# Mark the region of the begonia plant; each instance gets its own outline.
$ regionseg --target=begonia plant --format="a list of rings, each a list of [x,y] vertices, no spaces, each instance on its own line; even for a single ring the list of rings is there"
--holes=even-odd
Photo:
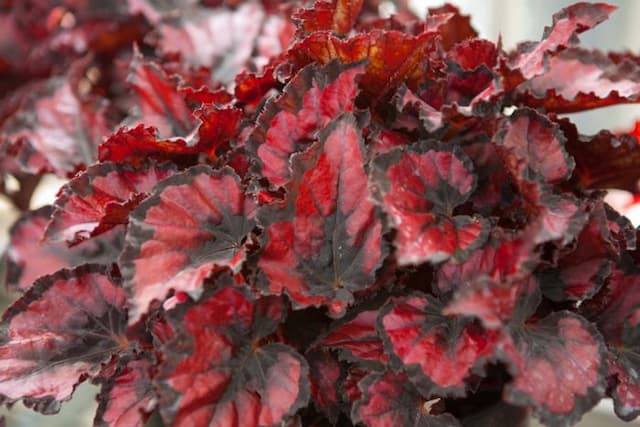
[[[604,21],[615,8],[601,3],[579,3],[557,12],[539,41],[524,42],[511,50],[479,37],[468,17],[449,4],[418,17],[400,1],[393,16],[381,18],[376,0],[320,0],[313,2],[258,0],[10,0],[0,2],[0,190],[23,213],[12,229],[4,260],[5,285],[19,296],[3,315],[0,331],[0,398],[8,406],[18,401],[44,414],[56,413],[83,380],[100,385],[95,426],[142,427],[155,412],[166,426],[193,427],[321,426],[424,427],[518,425],[531,414],[549,427],[571,426],[603,398],[612,398],[617,416],[628,421],[640,416],[640,260],[633,225],[604,201],[607,188],[636,192],[640,171],[639,131],[583,134],[564,114],[640,100],[640,55],[593,50],[579,45],[578,35]],[[69,179],[50,206],[29,210],[31,195],[45,173]]]

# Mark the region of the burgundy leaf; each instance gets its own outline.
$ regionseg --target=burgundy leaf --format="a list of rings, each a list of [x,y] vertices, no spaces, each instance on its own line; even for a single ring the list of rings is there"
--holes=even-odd
[[[152,363],[145,357],[139,359],[128,361],[118,369],[116,373],[103,384],[101,392],[98,397],[99,405],[94,421],[94,427],[144,427],[146,422],[157,403],[157,397],[151,379]]]
[[[396,118],[394,125],[395,128],[403,128],[410,131],[414,131],[421,126],[428,131],[432,132],[443,126],[443,120],[442,113],[434,108],[416,95],[408,88],[403,84],[396,92],[392,99],[400,114]]]
[[[609,360],[609,374],[615,377],[615,385],[609,394],[613,399],[616,414],[622,419],[626,421],[631,421],[640,415],[640,386],[638,383],[637,374],[640,369],[640,311],[636,307],[633,312],[625,319],[621,339],[620,346],[610,351]]]
[[[611,206],[605,203],[604,205],[607,221],[608,229],[611,237],[617,248],[617,250],[621,252],[627,250],[636,250],[637,246],[637,239],[635,227],[627,217],[622,215],[611,207]]]
[[[499,147],[494,144],[486,144],[486,141],[481,140],[476,142],[465,145],[463,149],[473,163],[475,172],[477,176],[477,188],[470,197],[469,201],[473,206],[475,210],[488,216],[509,216],[512,212],[512,206],[516,193],[512,179],[501,158],[498,153]]]
[[[471,25],[471,20],[470,16],[461,14],[459,10],[456,6],[450,4],[446,4],[436,8],[428,8],[429,16],[443,15],[444,16],[451,15],[443,24],[438,27],[438,31],[440,36],[442,45],[445,50],[448,50],[458,43],[462,43],[466,40],[474,38],[478,35],[474,28]]]
[[[637,290],[640,286],[640,275],[634,270],[626,271],[615,265],[610,276],[604,287],[591,299],[584,302],[580,308],[580,312],[588,319],[596,324],[608,344],[616,346],[620,345],[626,319],[640,304],[640,294]]]
[[[541,176],[546,183],[553,184],[567,179],[571,174],[575,165],[574,161],[564,148],[566,139],[558,126],[542,115],[531,109],[518,109],[503,123],[496,136],[496,141],[500,145],[502,157],[512,170],[518,170],[517,175],[522,177],[530,174],[529,170],[535,174]]]
[[[90,55],[100,60],[110,58],[124,48],[129,49],[134,42],[139,42],[148,28],[140,17],[126,16],[126,11],[121,2],[113,1],[73,2],[31,1],[27,3],[4,3],[0,15],[3,33],[0,37],[0,92],[3,96],[9,91],[32,80],[43,78],[56,74],[64,74],[69,68],[69,64],[73,61]]]
[[[637,385],[637,373],[640,350],[638,346],[638,307],[640,307],[640,292],[638,292],[640,281],[640,275],[634,270],[625,271],[618,267],[614,267],[608,280],[605,285],[595,297],[584,302],[580,307],[581,313],[596,325],[603,336],[609,348],[609,374],[614,378],[614,384],[608,395],[613,396],[616,412],[622,419],[629,420],[635,418],[640,414],[640,390]]]
[[[299,33],[304,34],[327,30],[339,35],[346,35],[353,27],[357,19],[363,4],[363,0],[318,0],[309,8],[302,8],[294,13],[293,18],[297,23]]]
[[[521,43],[510,56],[508,63],[511,69],[517,69],[525,79],[529,79],[545,71],[545,57],[549,54],[575,43],[577,34],[585,31],[604,21],[616,8],[610,5],[602,3],[583,3],[572,5],[553,15],[553,25],[546,28],[541,41]]]
[[[483,65],[471,71],[463,70],[456,64],[450,64],[447,70],[446,93],[444,103],[448,105],[453,104],[464,106],[470,105],[479,95],[482,100],[484,97],[483,92],[494,81],[494,74],[489,68]]]
[[[514,100],[517,104],[525,104],[532,107],[543,108],[547,111],[559,113],[568,113],[602,107],[620,103],[637,102],[640,92],[640,81],[638,77],[640,66],[629,61],[616,62],[599,51],[594,51],[577,48],[570,48],[548,59],[548,63],[545,72],[522,83],[515,89]]]
[[[129,214],[157,183],[173,174],[176,169],[170,164],[158,166],[152,165],[141,170],[133,168],[125,164],[103,163],[91,167],[62,187],[58,194],[50,222],[46,230],[45,237],[51,241],[65,241],[75,244],[90,237],[94,237],[107,231],[118,225],[127,223]]]
[[[537,244],[549,241],[558,240],[565,246],[576,238],[584,226],[588,219],[586,211],[587,205],[583,199],[579,199],[568,193],[555,193],[549,188],[539,182],[522,180],[518,183],[522,197],[527,205],[527,210],[531,217],[532,228],[536,229],[534,241]]]
[[[370,154],[374,157],[381,154],[391,151],[394,148],[409,145],[409,140],[408,136],[400,132],[389,130],[380,130],[369,137],[368,146]]]
[[[578,198],[569,192],[559,192],[552,186],[545,184],[540,177],[530,173],[529,168],[523,166],[523,162],[515,158],[503,150],[500,153],[511,176],[519,192],[519,198],[518,202],[527,218],[530,230],[534,230],[533,240],[537,244],[560,239],[563,245],[570,243],[580,232],[588,220],[587,210],[588,204],[586,200]]]
[[[260,271],[259,284],[266,294],[287,293],[297,309],[313,305],[328,305],[333,315],[341,315],[348,304],[353,303],[353,293],[367,289],[375,283],[375,272],[386,255],[386,249],[382,241],[382,227],[376,208],[370,200],[367,177],[363,168],[364,150],[360,131],[352,114],[345,114],[330,124],[320,137],[321,144],[315,144],[306,152],[293,159],[294,186],[287,195],[286,205],[281,209],[267,207],[260,216],[265,227],[266,242],[258,263]]]
[[[363,310],[351,319],[347,318],[341,319],[334,324],[329,331],[319,342],[320,345],[339,350],[341,358],[351,361],[360,362],[367,362],[376,364],[389,362],[388,356],[385,354],[382,341],[377,331],[376,326],[378,310]]]
[[[522,317],[524,311],[520,305],[523,298],[527,298],[536,291],[534,279],[526,279],[501,281],[493,280],[485,276],[481,276],[468,282],[461,283],[454,293],[452,299],[443,311],[443,315],[453,315],[469,317],[474,317],[480,320],[487,329],[500,329],[514,318]]]
[[[396,31],[371,30],[373,31],[359,34],[347,39],[341,39],[328,32],[316,32],[292,46],[288,53],[291,62],[297,69],[314,62],[326,64],[336,59],[345,64],[359,63],[364,60],[368,60],[364,74],[360,82],[363,93],[373,103],[388,94],[390,90],[405,82],[409,88],[414,89],[426,80],[430,68],[426,65],[435,50],[436,32],[426,31],[416,35],[406,34]]]
[[[298,410],[306,405],[309,398],[308,366],[304,358],[291,348],[281,343],[262,343],[261,340],[274,331],[283,316],[284,307],[281,298],[271,297],[253,302],[239,288],[224,286],[204,297],[198,304],[183,304],[178,311],[171,313],[169,320],[176,333],[175,337],[162,347],[166,359],[161,365],[157,380],[160,398],[160,410],[166,423],[175,426],[224,425],[240,425],[251,427],[280,425]]]
[[[408,380],[406,374],[397,374],[390,371],[373,373],[366,376],[360,383],[363,394],[361,398],[357,400],[352,410],[352,419],[356,422],[360,422],[369,427],[387,427],[404,426],[427,427],[454,427],[462,425],[453,416],[447,413],[433,413],[434,406],[441,399],[428,400],[423,397]]]
[[[53,77],[36,86],[23,102],[22,107],[4,124],[1,135],[6,138],[23,170],[32,173],[52,172],[63,177],[69,176],[85,166],[92,164],[97,156],[97,148],[103,137],[108,134],[111,124],[107,118],[106,113],[108,102],[104,99],[92,96],[84,96],[79,93],[77,75],[84,70],[85,62],[80,62],[73,65],[68,75]]]
[[[578,301],[591,297],[598,291],[610,274],[612,261],[618,254],[608,227],[608,222],[603,202],[599,202],[594,208],[590,216],[590,220],[578,236],[573,249],[566,252],[558,261],[558,267],[548,269],[538,273],[537,278],[542,291],[545,296],[555,301],[569,300]]]
[[[398,230],[395,239],[396,255],[400,264],[417,264],[427,261],[435,263],[444,261],[452,257],[458,260],[463,260],[475,249],[483,244],[488,234],[488,224],[483,218],[458,215],[454,215],[454,209],[466,201],[475,188],[475,182],[471,162],[459,148],[436,148],[429,142],[422,142],[403,151],[397,150],[377,157],[374,168],[374,180],[379,186],[379,198],[383,209],[387,212],[391,226]]]
[[[505,391],[505,400],[516,405],[533,407],[534,413],[543,423],[552,427],[574,424],[604,396],[604,375],[606,371],[605,348],[595,327],[580,316],[566,311],[554,313],[539,321],[511,327],[511,339],[504,339],[501,348],[511,367],[513,379]]]
[[[245,260],[246,240],[254,227],[253,217],[255,208],[254,202],[245,196],[238,177],[231,169],[213,170],[206,166],[196,166],[166,180],[156,187],[153,194],[136,208],[131,215],[125,249],[119,261],[125,285],[133,294],[131,318],[133,323],[143,314],[154,299],[163,300],[171,289],[192,294],[196,297],[201,291],[202,281],[217,267],[228,267],[237,273]]]
[[[483,39],[471,38],[473,39],[467,39],[453,46],[447,53],[447,57],[449,61],[453,61],[465,71],[473,71],[484,65],[490,69],[496,67],[498,50],[494,43]]]
[[[441,313],[445,304],[430,295],[416,294],[412,296],[392,300],[380,310],[378,327],[387,351],[392,357],[392,361],[397,368],[402,367],[413,384],[426,396],[436,393],[441,396],[464,396],[466,392],[465,380],[473,372],[477,372],[494,353],[498,335],[491,331],[486,331],[473,322],[457,317],[446,316]]]
[[[165,56],[177,54],[184,62],[196,67],[209,67],[215,79],[224,83],[231,82],[236,75],[245,68],[263,65],[260,58],[252,58],[255,50],[268,58],[276,55],[287,46],[293,34],[293,25],[275,14],[267,14],[260,2],[245,2],[235,9],[225,7],[209,8],[198,6],[184,8],[182,13],[165,20],[156,27],[156,35],[150,40],[156,45],[159,52]],[[220,28],[226,28],[221,33]]]
[[[255,109],[263,102],[264,98],[275,88],[281,86],[276,73],[276,68],[284,61],[284,57],[278,57],[269,62],[260,73],[256,73],[245,71],[239,73],[235,78],[234,95],[239,102]]]
[[[538,263],[539,256],[535,250],[535,246],[528,232],[515,233],[499,228],[494,228],[486,244],[473,252],[471,256],[463,263],[448,262],[441,267],[437,276],[437,285],[440,292],[446,293],[478,278],[484,277],[492,281],[503,283],[508,283],[526,277],[532,273]]]
[[[52,209],[49,205],[32,212],[27,213],[13,225],[10,234],[10,244],[5,254],[6,270],[6,283],[10,288],[22,290],[28,289],[36,279],[42,276],[53,273],[62,268],[71,268],[87,263],[96,263],[110,265],[116,261],[123,247],[125,230],[122,226],[113,228],[108,232],[70,248],[63,242],[51,242],[44,240],[46,228],[50,220]]]
[[[100,161],[126,162],[138,166],[146,162],[150,157],[159,161],[170,160],[180,165],[195,165],[201,157],[207,157],[214,160],[229,148],[230,141],[237,137],[242,111],[235,108],[206,106],[197,110],[193,113],[196,119],[193,129],[188,135],[165,139],[159,137],[155,128],[147,127],[141,124],[131,129],[121,128],[107,139],[99,148],[99,155]]]
[[[188,107],[183,96],[177,89],[177,83],[170,80],[162,68],[156,63],[146,59],[136,50],[130,65],[130,73],[127,81],[138,97],[139,101],[140,117],[138,122],[146,125],[155,127],[163,137],[188,134],[193,125],[192,111]]]
[[[21,400],[43,413],[54,413],[59,410],[61,402],[69,399],[78,383],[99,373],[102,364],[129,346],[124,333],[127,322],[126,306],[127,302],[126,294],[117,281],[104,268],[94,265],[89,265],[70,270],[63,270],[38,280],[31,289],[4,313],[0,338],[0,394],[6,402]]]
[[[330,351],[315,350],[311,352],[307,352],[305,358],[309,365],[309,369],[311,389],[311,398],[316,408],[324,414],[333,425],[335,425],[340,414],[342,404],[339,392],[341,382],[343,375],[340,364],[335,356]]]
[[[568,138],[566,149],[575,160],[576,164],[573,178],[580,187],[594,189],[619,189],[634,192],[638,191],[638,181],[640,177],[640,146],[636,137],[640,134],[640,126],[636,125],[636,130],[630,133],[617,136],[608,131],[602,131],[595,135],[589,137],[579,135],[576,127],[565,119],[559,122]]]
[[[248,146],[251,152],[255,153],[262,176],[275,186],[282,186],[291,180],[290,159],[292,154],[303,150],[317,138],[319,132],[342,113],[353,110],[356,93],[356,78],[363,73],[363,66],[342,67],[335,61],[323,67],[312,65],[304,68],[287,84],[279,97],[268,102],[258,118],[256,127],[249,138]]]
[[[359,382],[369,373],[367,371],[360,368],[353,364],[348,370],[345,378],[343,382],[342,395],[345,401],[353,405],[362,395],[362,391],[359,386]]]

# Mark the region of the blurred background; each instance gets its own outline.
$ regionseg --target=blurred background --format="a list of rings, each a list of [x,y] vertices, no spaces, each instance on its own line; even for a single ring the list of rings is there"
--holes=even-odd
[[[459,7],[463,13],[472,16],[472,22],[481,37],[495,41],[501,36],[504,49],[511,49],[520,41],[540,39],[545,26],[550,25],[552,13],[575,2],[570,0],[450,0],[449,2]],[[618,6],[618,11],[614,13],[608,21],[580,36],[581,41],[585,46],[605,50],[640,52],[640,37],[637,32],[638,18],[640,14],[640,0],[609,0],[608,3]],[[1,409],[0,413],[6,416],[8,426],[23,427],[39,426],[58,427],[90,426],[97,405],[95,401],[96,387],[84,383],[77,391],[73,400],[65,405],[59,415],[46,417],[34,413],[18,404],[11,410]],[[592,134],[604,128],[621,131],[632,129],[640,116],[640,105],[623,105],[570,115],[582,134]],[[579,427],[612,427],[629,425],[620,421],[613,415],[611,401],[605,401],[584,418]],[[31,207],[33,209],[53,202],[57,190],[65,182],[49,175],[41,182],[33,197]],[[6,244],[9,228],[18,215],[9,203],[0,196],[0,253]],[[411,6],[419,16],[426,16],[427,7],[439,6],[444,2],[435,0],[411,0]],[[632,219],[637,226],[640,222],[640,207]],[[386,10],[392,10],[392,5],[388,4]],[[532,427],[540,426],[534,420]],[[631,425],[640,425],[639,421]],[[506,419],[504,426],[509,425]]]

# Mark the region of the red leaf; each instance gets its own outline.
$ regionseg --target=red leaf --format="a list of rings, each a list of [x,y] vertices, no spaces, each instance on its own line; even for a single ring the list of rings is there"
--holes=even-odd
[[[261,73],[255,73],[243,71],[236,75],[235,80],[234,95],[239,102],[255,108],[261,103],[266,95],[273,89],[279,86],[279,82],[275,75],[276,67],[285,59],[282,57],[277,57],[269,62]]]
[[[514,98],[515,104],[524,104],[532,107],[543,108],[547,111],[559,113],[569,113],[623,103],[636,102],[640,96],[640,81],[638,77],[640,66],[625,60],[618,64],[599,51],[592,51],[576,48],[570,48],[548,59],[548,65],[543,73],[525,81],[516,88]]]
[[[339,393],[341,381],[343,376],[341,367],[335,356],[329,351],[316,350],[311,352],[306,352],[305,358],[309,364],[310,372],[311,398],[316,408],[324,414],[333,425],[335,425],[340,415],[342,403]]]
[[[388,356],[385,354],[382,341],[377,331],[376,326],[378,310],[363,310],[355,316],[351,316],[341,319],[331,326],[330,330],[319,342],[320,345],[339,350],[341,358],[351,361],[362,363],[367,362],[376,364],[389,362]]]
[[[490,41],[482,39],[473,38],[467,39],[454,45],[447,53],[448,60],[453,61],[465,71],[473,71],[484,65],[491,70],[496,66],[498,50],[495,44]]]
[[[97,148],[104,135],[108,135],[111,124],[106,117],[107,100],[97,97],[80,95],[78,87],[79,74],[84,71],[85,61],[74,63],[67,76],[53,77],[35,86],[23,101],[22,106],[4,125],[2,129],[13,154],[24,171],[36,174],[49,171],[63,177],[70,176],[78,170],[93,163],[96,158]]]
[[[439,15],[452,15],[444,24],[440,25],[438,29],[441,38],[441,42],[444,49],[448,50],[456,44],[472,38],[477,37],[477,33],[471,25],[471,18],[467,15],[462,15],[457,7],[450,4],[446,4],[436,8],[429,8],[428,12],[430,16]]]
[[[394,148],[411,144],[410,143],[409,137],[403,133],[390,130],[381,130],[369,136],[368,145],[368,149],[372,157],[391,151]]]
[[[609,360],[609,374],[615,378],[615,385],[609,394],[613,399],[616,413],[622,420],[631,421],[640,415],[640,386],[637,379],[637,374],[640,369],[640,311],[636,307],[633,312],[626,318],[621,338],[621,346],[610,351]]]
[[[469,317],[474,317],[480,320],[487,329],[502,329],[511,319],[524,317],[531,314],[528,310],[528,306],[522,306],[522,300],[529,298],[535,300],[534,306],[540,301],[530,296],[537,292],[535,281],[529,278],[518,280],[513,279],[503,282],[490,279],[486,277],[481,276],[466,283],[460,283],[453,295],[452,299],[443,311],[443,315],[453,315]]]
[[[156,187],[154,193],[136,208],[131,215],[125,248],[119,262],[126,287],[132,290],[133,297],[131,313],[132,323],[138,320],[154,299],[163,300],[171,289],[197,296],[201,292],[202,281],[217,267],[228,267],[237,273],[245,260],[245,240],[254,227],[253,219],[255,204],[251,199],[246,197],[236,174],[228,168],[217,171],[205,166],[196,166],[166,180]]]
[[[183,304],[178,312],[171,313],[169,320],[176,331],[175,338],[161,348],[167,359],[161,364],[157,382],[159,386],[160,410],[165,422],[173,426],[239,425],[251,427],[280,425],[306,404],[309,398],[308,367],[304,358],[288,346],[278,343],[262,344],[261,340],[273,332],[282,319],[284,307],[280,298],[271,297],[253,302],[237,288],[225,286],[209,294],[196,304]]]
[[[261,174],[276,186],[284,186],[290,179],[290,159],[292,154],[303,150],[318,136],[318,132],[327,126],[334,119],[344,112],[353,111],[356,94],[356,78],[363,73],[363,66],[342,67],[336,61],[323,67],[311,65],[300,71],[285,87],[282,94],[277,98],[267,102],[257,121],[257,125],[250,136],[248,144],[249,150],[256,155]]]
[[[432,132],[444,126],[442,113],[434,108],[416,95],[403,84],[399,88],[393,96],[392,101],[400,114],[395,118],[394,128],[403,128],[409,131],[414,131],[422,127],[428,131]]]
[[[125,231],[123,227],[116,227],[104,234],[70,248],[62,242],[49,242],[44,240],[45,230],[50,220],[52,210],[49,205],[36,211],[27,213],[14,224],[10,233],[10,243],[5,255],[7,287],[26,291],[38,277],[53,273],[62,268],[71,268],[87,263],[96,263],[110,265],[115,262],[123,247]]]
[[[540,135],[534,134],[530,137],[544,139],[550,142],[546,145],[552,149],[535,150],[536,155],[526,154],[531,149],[518,146],[519,141],[527,141],[529,135],[523,136],[519,135],[516,127],[513,141],[507,144],[515,147],[512,151],[501,147],[498,151],[520,194],[520,202],[528,217],[529,229],[535,230],[533,239],[536,244],[561,239],[563,246],[569,243],[580,233],[588,218],[586,212],[587,204],[585,199],[579,199],[568,192],[559,192],[544,180],[553,182],[565,173],[569,173],[573,166],[567,163],[563,166],[561,161],[552,162],[548,169],[541,154],[548,151],[555,152],[557,159],[564,156],[558,152],[558,147],[562,144],[553,142],[553,138],[544,138],[545,131]],[[510,137],[509,133],[501,132],[495,135],[496,143],[504,143],[504,139]],[[517,116],[516,121],[523,125],[528,126],[528,120],[523,121]],[[523,153],[518,155],[518,150]],[[542,124],[546,123],[545,119]]]
[[[355,403],[356,400],[360,399],[362,395],[362,391],[359,387],[359,382],[366,376],[368,372],[364,370],[359,368],[355,365],[353,365],[348,369],[346,377],[343,383],[342,394],[345,401],[351,404]]]
[[[478,371],[493,354],[498,336],[493,332],[484,330],[476,324],[459,318],[442,315],[443,303],[429,295],[416,294],[412,296],[393,300],[381,309],[378,326],[388,353],[392,355],[392,361],[398,368],[402,367],[413,384],[415,384],[423,395],[429,396],[433,393],[450,396],[464,396],[466,392],[465,379],[473,372]]]
[[[640,307],[640,276],[635,269],[624,271],[617,267],[614,267],[608,280],[597,295],[580,306],[580,311],[586,318],[595,323],[607,343],[609,350],[609,374],[612,378],[613,385],[607,393],[613,398],[617,415],[621,418],[628,421],[640,415],[640,386],[638,388],[637,373],[640,368],[638,361],[640,357],[638,330],[638,307]]]
[[[260,271],[259,284],[266,294],[287,293],[297,309],[313,305],[328,305],[333,314],[341,315],[346,306],[353,301],[353,293],[367,289],[375,283],[375,271],[381,264],[386,253],[382,240],[382,226],[374,205],[369,199],[368,180],[363,166],[364,150],[360,131],[352,114],[346,114],[330,124],[320,136],[320,143],[293,159],[294,185],[287,194],[286,205],[282,209],[267,207],[260,216],[265,227],[266,242],[258,264]]]
[[[54,413],[59,410],[61,402],[69,399],[78,383],[99,373],[101,365],[128,345],[124,332],[127,321],[126,306],[127,300],[125,292],[104,268],[92,264],[71,270],[61,270],[53,275],[44,277],[37,281],[31,289],[4,313],[0,338],[0,393],[5,401],[11,402],[23,399],[24,403],[43,413]]]
[[[195,165],[202,156],[213,160],[229,149],[230,142],[238,136],[239,125],[242,114],[241,110],[231,107],[223,107],[205,106],[195,111],[194,115],[197,119],[192,131],[188,135],[164,139],[159,137],[155,128],[147,127],[141,124],[131,129],[121,128],[107,139],[99,148],[99,155],[100,161],[126,162],[138,166],[145,163],[150,157],[159,161],[170,160],[180,165]]]
[[[581,187],[591,189],[619,189],[629,191],[634,193],[638,191],[638,182],[640,178],[640,146],[637,139],[640,131],[634,131],[630,134],[625,134],[617,136],[608,131],[602,131],[591,137],[579,135],[576,127],[567,120],[560,120],[560,124],[568,138],[566,148],[570,155],[575,159],[576,165],[573,180]]]
[[[598,294],[591,299],[584,302],[580,307],[580,311],[586,318],[595,323],[610,347],[621,347],[625,321],[640,305],[640,274],[634,270],[625,271],[614,265],[608,281]]]
[[[266,14],[261,2],[245,2],[234,10],[227,7],[209,8],[197,5],[183,9],[181,14],[166,20],[156,27],[156,35],[150,40],[164,56],[179,55],[180,59],[194,67],[209,67],[215,79],[223,83],[230,83],[242,69],[262,67],[268,58],[276,55],[287,47],[292,37],[294,29],[290,22],[275,14]],[[253,58],[254,51],[258,51],[259,57]],[[221,33],[220,28],[226,28]]]
[[[474,101],[478,96],[480,101],[486,98],[484,92],[494,80],[494,74],[489,68],[483,65],[471,71],[462,70],[457,64],[450,64],[447,70],[446,83],[446,91],[444,103],[448,105],[456,104],[462,106],[467,106],[474,103]],[[444,81],[441,85],[445,86]]]
[[[582,33],[605,20],[617,7],[601,3],[578,3],[561,10],[553,16],[553,25],[546,28],[542,39],[539,43],[531,42],[521,43],[510,56],[508,63],[511,69],[517,69],[525,79],[529,79],[545,71],[545,57],[549,54],[575,43],[577,34]]]
[[[510,169],[519,176],[529,178],[531,172],[541,177],[548,184],[558,183],[570,177],[575,165],[574,161],[565,150],[566,139],[559,127],[544,116],[531,109],[518,109],[507,120],[503,122],[495,138],[500,147],[500,153]]]
[[[94,421],[94,427],[144,427],[146,422],[157,403],[157,398],[151,379],[151,373],[152,363],[145,357],[129,361],[119,368],[116,373],[103,384],[100,395],[98,396],[99,406]]]
[[[461,426],[458,420],[448,413],[433,414],[432,412],[439,399],[428,401],[416,390],[408,380],[406,374],[397,374],[389,371],[383,373],[377,372],[368,375],[359,383],[364,395],[355,402],[352,411],[352,420],[370,427],[389,427],[402,426],[431,427],[452,427]]]
[[[423,142],[408,148],[404,151],[396,150],[377,158],[374,165],[374,180],[379,186],[379,197],[383,209],[387,212],[391,226],[397,229],[395,240],[397,258],[401,265],[421,263],[427,261],[435,263],[444,261],[452,257],[458,260],[464,259],[475,249],[483,244],[488,234],[488,225],[482,217],[454,216],[454,209],[466,201],[475,188],[475,177],[472,171],[472,164],[463,152],[456,146],[452,149],[446,146],[435,148],[433,143]]]
[[[508,216],[513,211],[512,206],[516,193],[512,179],[502,160],[498,154],[498,146],[494,144],[488,144],[481,140],[479,141],[465,145],[463,149],[474,165],[474,170],[477,176],[477,188],[471,196],[469,200],[472,204],[475,210],[487,216]]]
[[[176,169],[170,164],[159,166],[150,166],[142,170],[135,169],[125,164],[103,163],[92,166],[63,186],[57,196],[50,222],[47,227],[45,237],[51,241],[66,241],[73,244],[101,234],[120,224],[126,224],[130,213],[158,182],[173,174]]]
[[[318,0],[308,9],[302,8],[294,13],[293,18],[297,23],[299,35],[306,34],[315,32],[328,30],[338,35],[347,35],[353,27],[357,19],[363,4],[363,0]]]
[[[291,47],[288,53],[291,63],[298,69],[313,62],[326,64],[336,59],[345,64],[350,64],[368,61],[365,72],[360,82],[360,86],[367,99],[374,103],[404,82],[410,89],[415,89],[427,79],[430,67],[426,65],[435,50],[436,32],[427,31],[417,35],[406,34],[396,31],[373,30],[370,32],[356,35],[347,39],[341,39],[328,32],[316,32]]]
[[[437,281],[437,286],[440,292],[444,294],[476,279],[484,277],[494,282],[509,283],[526,277],[531,274],[537,265],[539,256],[535,250],[535,245],[528,233],[513,233],[500,228],[494,228],[487,243],[482,248],[475,250],[467,260],[462,263],[448,262],[442,266],[438,272]]]
[[[552,427],[574,424],[604,396],[604,375],[606,368],[604,346],[595,327],[578,315],[566,312],[556,312],[545,318],[532,324],[525,324],[512,330],[512,339],[505,340],[502,345],[502,350],[510,365],[513,379],[505,391],[505,399],[509,402],[517,405],[533,407],[534,413],[543,423]]]
[[[621,214],[605,203],[604,206],[607,219],[608,228],[609,232],[619,251],[622,252],[626,250],[636,250],[637,237],[635,228],[629,219]]]
[[[569,193],[556,193],[541,183],[536,181],[521,180],[518,184],[522,196],[526,205],[526,209],[530,217],[531,228],[535,230],[534,241],[537,244],[555,240],[560,241],[562,245],[567,245],[576,238],[588,220],[588,216],[586,212],[587,204],[584,199],[579,199]]]
[[[187,106],[184,95],[178,89],[177,81],[171,81],[159,64],[144,58],[140,52],[135,50],[130,66],[130,72],[127,81],[132,89],[136,92],[139,102],[139,115],[134,122],[129,123],[129,125],[142,124],[156,128],[159,135],[165,138],[176,136],[185,136],[189,134],[194,126],[194,120],[191,109]]]
[[[537,274],[537,279],[543,293],[548,298],[555,301],[571,300],[578,301],[591,297],[598,291],[610,274],[612,261],[618,254],[608,227],[608,222],[603,202],[599,201],[590,214],[590,220],[578,236],[573,248],[564,252],[557,262],[558,267],[545,270]]]

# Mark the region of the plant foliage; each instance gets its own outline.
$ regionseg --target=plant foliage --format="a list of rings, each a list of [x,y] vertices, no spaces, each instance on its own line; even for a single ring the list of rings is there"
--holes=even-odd
[[[636,191],[640,172],[640,149],[635,133],[583,135],[561,114],[640,100],[640,58],[630,53],[604,53],[579,46],[578,34],[604,21],[613,10],[609,5],[578,3],[557,13],[539,41],[526,42],[509,51],[476,35],[469,18],[448,4],[419,18],[399,2],[395,16],[381,18],[374,0],[261,1],[201,0],[38,0],[0,2],[0,168],[3,192],[24,212],[13,228],[4,258],[6,286],[22,295],[4,313],[0,330],[0,397],[7,405],[20,400],[42,413],[56,413],[81,381],[89,380],[102,386],[95,426],[142,426],[155,411],[167,426],[487,426],[493,410],[514,421],[530,413],[550,427],[571,426],[604,397],[612,397],[619,417],[629,421],[640,415],[640,259],[636,246],[636,230],[603,201],[608,188]],[[29,197],[41,176],[51,173],[68,179],[52,205],[28,212]],[[8,176],[18,179],[21,190],[9,192]]]

